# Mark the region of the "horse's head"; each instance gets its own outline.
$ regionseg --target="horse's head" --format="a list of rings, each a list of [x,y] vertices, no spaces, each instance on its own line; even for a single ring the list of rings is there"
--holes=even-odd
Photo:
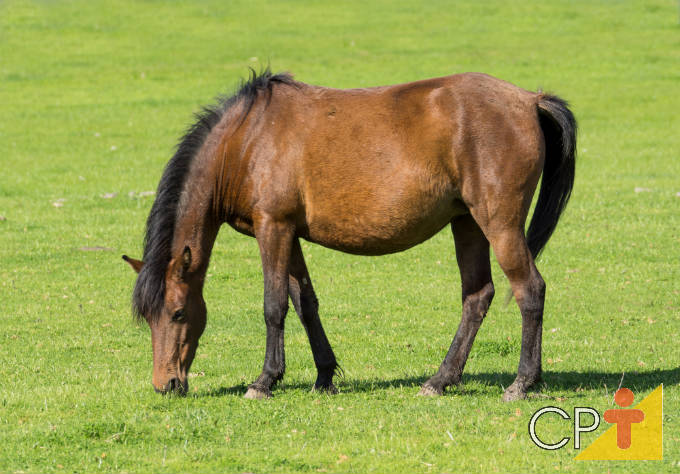
[[[184,395],[188,389],[188,374],[198,346],[198,341],[206,325],[206,306],[202,296],[202,273],[193,271],[190,247],[185,247],[180,254],[172,258],[165,273],[165,291],[163,308],[156,314],[143,314],[151,329],[153,356],[153,375],[152,382],[156,391],[160,393],[174,392]],[[123,259],[138,273],[144,271],[144,262],[123,255]]]

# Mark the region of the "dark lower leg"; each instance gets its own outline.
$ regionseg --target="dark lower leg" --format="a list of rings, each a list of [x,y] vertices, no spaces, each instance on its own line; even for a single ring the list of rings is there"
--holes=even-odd
[[[442,394],[447,386],[460,383],[462,373],[476,335],[494,295],[494,286],[490,281],[479,291],[466,297],[463,306],[463,315],[458,329],[446,356],[437,373],[426,382],[421,390],[421,394],[427,395]]]
[[[265,358],[262,371],[255,381],[250,385],[246,394],[246,398],[263,398],[271,396],[271,386],[282,378],[285,370],[284,335],[284,322],[288,307],[288,277],[293,230],[285,224],[274,222],[262,216],[256,226],[256,236],[259,245],[262,260],[264,281],[264,316],[266,327],[266,345]]]
[[[328,391],[332,393],[336,392],[332,379],[338,366],[333,352],[320,320],[318,312],[318,302],[303,257],[299,243],[297,239],[293,244],[291,259],[289,285],[289,294],[294,307],[306,331],[310,344],[318,374],[314,389]]]
[[[491,242],[500,265],[510,282],[515,299],[520,309],[522,317],[522,333],[521,352],[517,376],[514,382],[506,390],[503,396],[503,401],[510,401],[525,398],[527,390],[541,377],[541,342],[545,284],[534,264],[532,257],[526,244],[524,233],[520,228],[496,233]]]
[[[282,308],[274,309],[267,309],[267,305],[265,302],[265,319],[267,327],[265,359],[261,373],[253,383],[249,385],[249,389],[246,396],[250,398],[262,398],[271,396],[271,389],[275,383],[282,379],[285,371],[284,332],[284,325],[286,309]]]
[[[517,377],[511,386],[504,392],[503,400],[508,401],[525,398],[528,389],[541,378],[542,327],[545,285],[540,275],[533,267],[531,280],[518,292],[522,295],[518,299],[515,291],[522,316],[522,345]]]
[[[421,390],[421,394],[426,395],[442,394],[446,387],[460,382],[463,370],[476,335],[490,305],[494,295],[489,258],[489,243],[477,224],[470,215],[459,217],[452,222],[452,226],[456,248],[456,255],[461,275],[463,307],[461,321],[448,351],[437,373],[426,382]]]

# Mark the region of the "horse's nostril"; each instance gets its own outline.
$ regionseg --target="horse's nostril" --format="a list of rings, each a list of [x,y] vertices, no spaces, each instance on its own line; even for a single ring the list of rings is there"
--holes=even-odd
[[[185,395],[188,390],[188,384],[186,381],[182,383],[179,378],[173,378],[168,381],[165,387],[164,393],[172,392],[181,395]]]
[[[180,395],[186,395],[188,391],[188,381],[181,382],[179,378],[176,377],[171,379],[164,385],[160,388],[154,385],[154,390],[158,393],[164,394],[173,393]]]
[[[164,385],[159,388],[154,385],[154,389],[157,393],[166,394],[172,392],[181,391],[181,384],[178,378],[171,379]]]

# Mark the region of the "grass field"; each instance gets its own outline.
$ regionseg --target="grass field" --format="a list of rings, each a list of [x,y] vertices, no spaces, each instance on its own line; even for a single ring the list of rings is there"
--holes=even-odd
[[[680,472],[680,113],[680,30],[677,1],[503,1],[415,2],[213,1],[191,2],[5,1],[0,3],[0,333],[0,471],[7,472],[561,472]],[[209,315],[186,398],[158,396],[151,388],[151,347],[148,327],[135,324],[129,313],[134,275],[119,255],[141,256],[144,224],[157,182],[177,140],[199,106],[232,89],[249,68],[269,63],[273,70],[288,70],[306,82],[338,87],[382,85],[465,71],[485,71],[529,89],[543,88],[569,99],[580,125],[576,186],[572,200],[539,265],[548,287],[544,328],[544,382],[530,400],[503,404],[500,396],[515,376],[519,354],[520,318],[516,305],[501,304],[509,285],[494,262],[497,297],[477,337],[461,386],[434,400],[415,396],[421,383],[436,370],[450,343],[460,316],[460,283],[449,229],[408,252],[380,258],[353,257],[305,243],[304,249],[321,303],[322,320],[345,374],[336,397],[309,392],[316,375],[306,337],[294,313],[287,324],[287,376],[270,401],[243,400],[246,385],[260,372],[264,351],[261,274],[256,242],[225,228],[218,238],[205,291]],[[543,451],[532,444],[526,429],[532,413],[544,406],[609,408],[620,379],[639,399],[664,383],[664,461],[576,461],[573,443],[558,451]],[[553,441],[572,434],[567,420],[541,424],[543,438]],[[585,446],[606,429],[604,421],[597,432],[582,435]]]

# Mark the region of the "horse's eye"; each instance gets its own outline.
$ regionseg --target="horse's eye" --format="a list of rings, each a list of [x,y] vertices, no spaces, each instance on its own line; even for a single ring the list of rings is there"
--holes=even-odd
[[[177,310],[172,317],[172,321],[177,322],[182,322],[185,318],[185,314],[183,309],[179,309],[181,310]]]

